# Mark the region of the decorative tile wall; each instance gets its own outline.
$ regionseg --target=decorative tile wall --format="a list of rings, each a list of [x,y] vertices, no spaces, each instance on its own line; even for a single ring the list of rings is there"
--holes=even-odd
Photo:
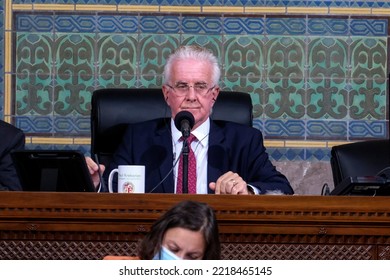
[[[162,83],[162,68],[169,53],[182,44],[197,44],[210,48],[219,58],[222,71],[221,89],[250,92],[254,106],[254,126],[263,132],[270,155],[275,162],[308,161],[329,162],[329,147],[336,144],[370,138],[387,138],[389,117],[388,86],[388,38],[390,6],[388,1],[217,1],[143,1],[117,0],[95,1],[5,0],[1,5],[2,42],[5,48],[0,54],[0,116],[26,131],[28,146],[34,148],[63,148],[80,149],[88,155],[90,130],[90,101],[93,90],[104,87],[160,87]]]

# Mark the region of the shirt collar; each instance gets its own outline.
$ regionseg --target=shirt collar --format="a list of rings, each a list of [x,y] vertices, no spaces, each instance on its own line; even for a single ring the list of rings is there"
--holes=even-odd
[[[191,131],[192,134],[196,137],[199,142],[203,147],[207,146],[208,142],[208,136],[210,128],[210,118],[209,118],[197,128],[196,129]],[[171,119],[171,128],[173,140],[175,145],[179,143],[179,140],[182,135],[181,131],[178,130],[175,125],[173,119]]]

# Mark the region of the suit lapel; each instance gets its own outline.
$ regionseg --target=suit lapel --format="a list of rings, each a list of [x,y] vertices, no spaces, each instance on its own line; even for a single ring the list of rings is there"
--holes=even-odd
[[[168,176],[162,184],[162,188],[164,193],[174,193],[173,171],[171,171],[172,167],[173,160],[173,156],[172,137],[170,129],[170,120],[164,124],[164,126],[157,130],[155,139],[155,143],[165,147],[166,151],[168,151],[167,155],[164,159],[159,169],[160,173],[161,180],[170,172]]]
[[[226,145],[226,137],[224,131],[217,125],[211,120],[210,127],[209,141],[208,160],[208,167],[207,172],[208,182],[215,182],[222,174],[226,172],[228,165],[228,159]],[[213,193],[209,188],[208,189],[208,193]]]

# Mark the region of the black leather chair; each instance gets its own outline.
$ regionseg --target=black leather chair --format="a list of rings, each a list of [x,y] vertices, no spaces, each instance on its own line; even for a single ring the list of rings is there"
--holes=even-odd
[[[101,163],[107,165],[110,161],[114,152],[122,139],[127,124],[139,122],[166,117],[171,117],[171,112],[164,99],[161,89],[135,89],[108,88],[94,91],[92,97],[91,126],[91,151],[92,155],[97,156],[97,160]],[[211,118],[214,120],[231,121],[245,125],[252,126],[253,115],[252,114],[252,102],[249,94],[240,92],[225,92],[221,91],[213,108]]]
[[[337,194],[346,194],[347,190],[340,189],[351,187],[343,184],[367,185],[365,186],[376,184],[376,180],[379,179],[378,184],[381,184],[381,178],[376,178],[374,177],[390,178],[390,142],[387,138],[383,140],[369,140],[345,144],[332,147],[331,152],[331,157],[330,161],[333,178],[335,189],[333,192]],[[357,178],[349,179],[352,177],[365,177],[358,180]],[[366,194],[369,195],[371,191]]]

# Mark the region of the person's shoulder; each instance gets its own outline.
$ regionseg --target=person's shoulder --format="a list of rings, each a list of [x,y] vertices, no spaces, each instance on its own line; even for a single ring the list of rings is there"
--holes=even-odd
[[[20,129],[13,125],[6,122],[2,120],[0,120],[0,129],[3,131],[10,133],[20,133],[21,131]]]
[[[5,135],[9,138],[11,139],[17,136],[23,137],[24,136],[24,132],[20,129],[13,125],[6,122],[2,120],[0,120],[0,127],[1,135]]]

